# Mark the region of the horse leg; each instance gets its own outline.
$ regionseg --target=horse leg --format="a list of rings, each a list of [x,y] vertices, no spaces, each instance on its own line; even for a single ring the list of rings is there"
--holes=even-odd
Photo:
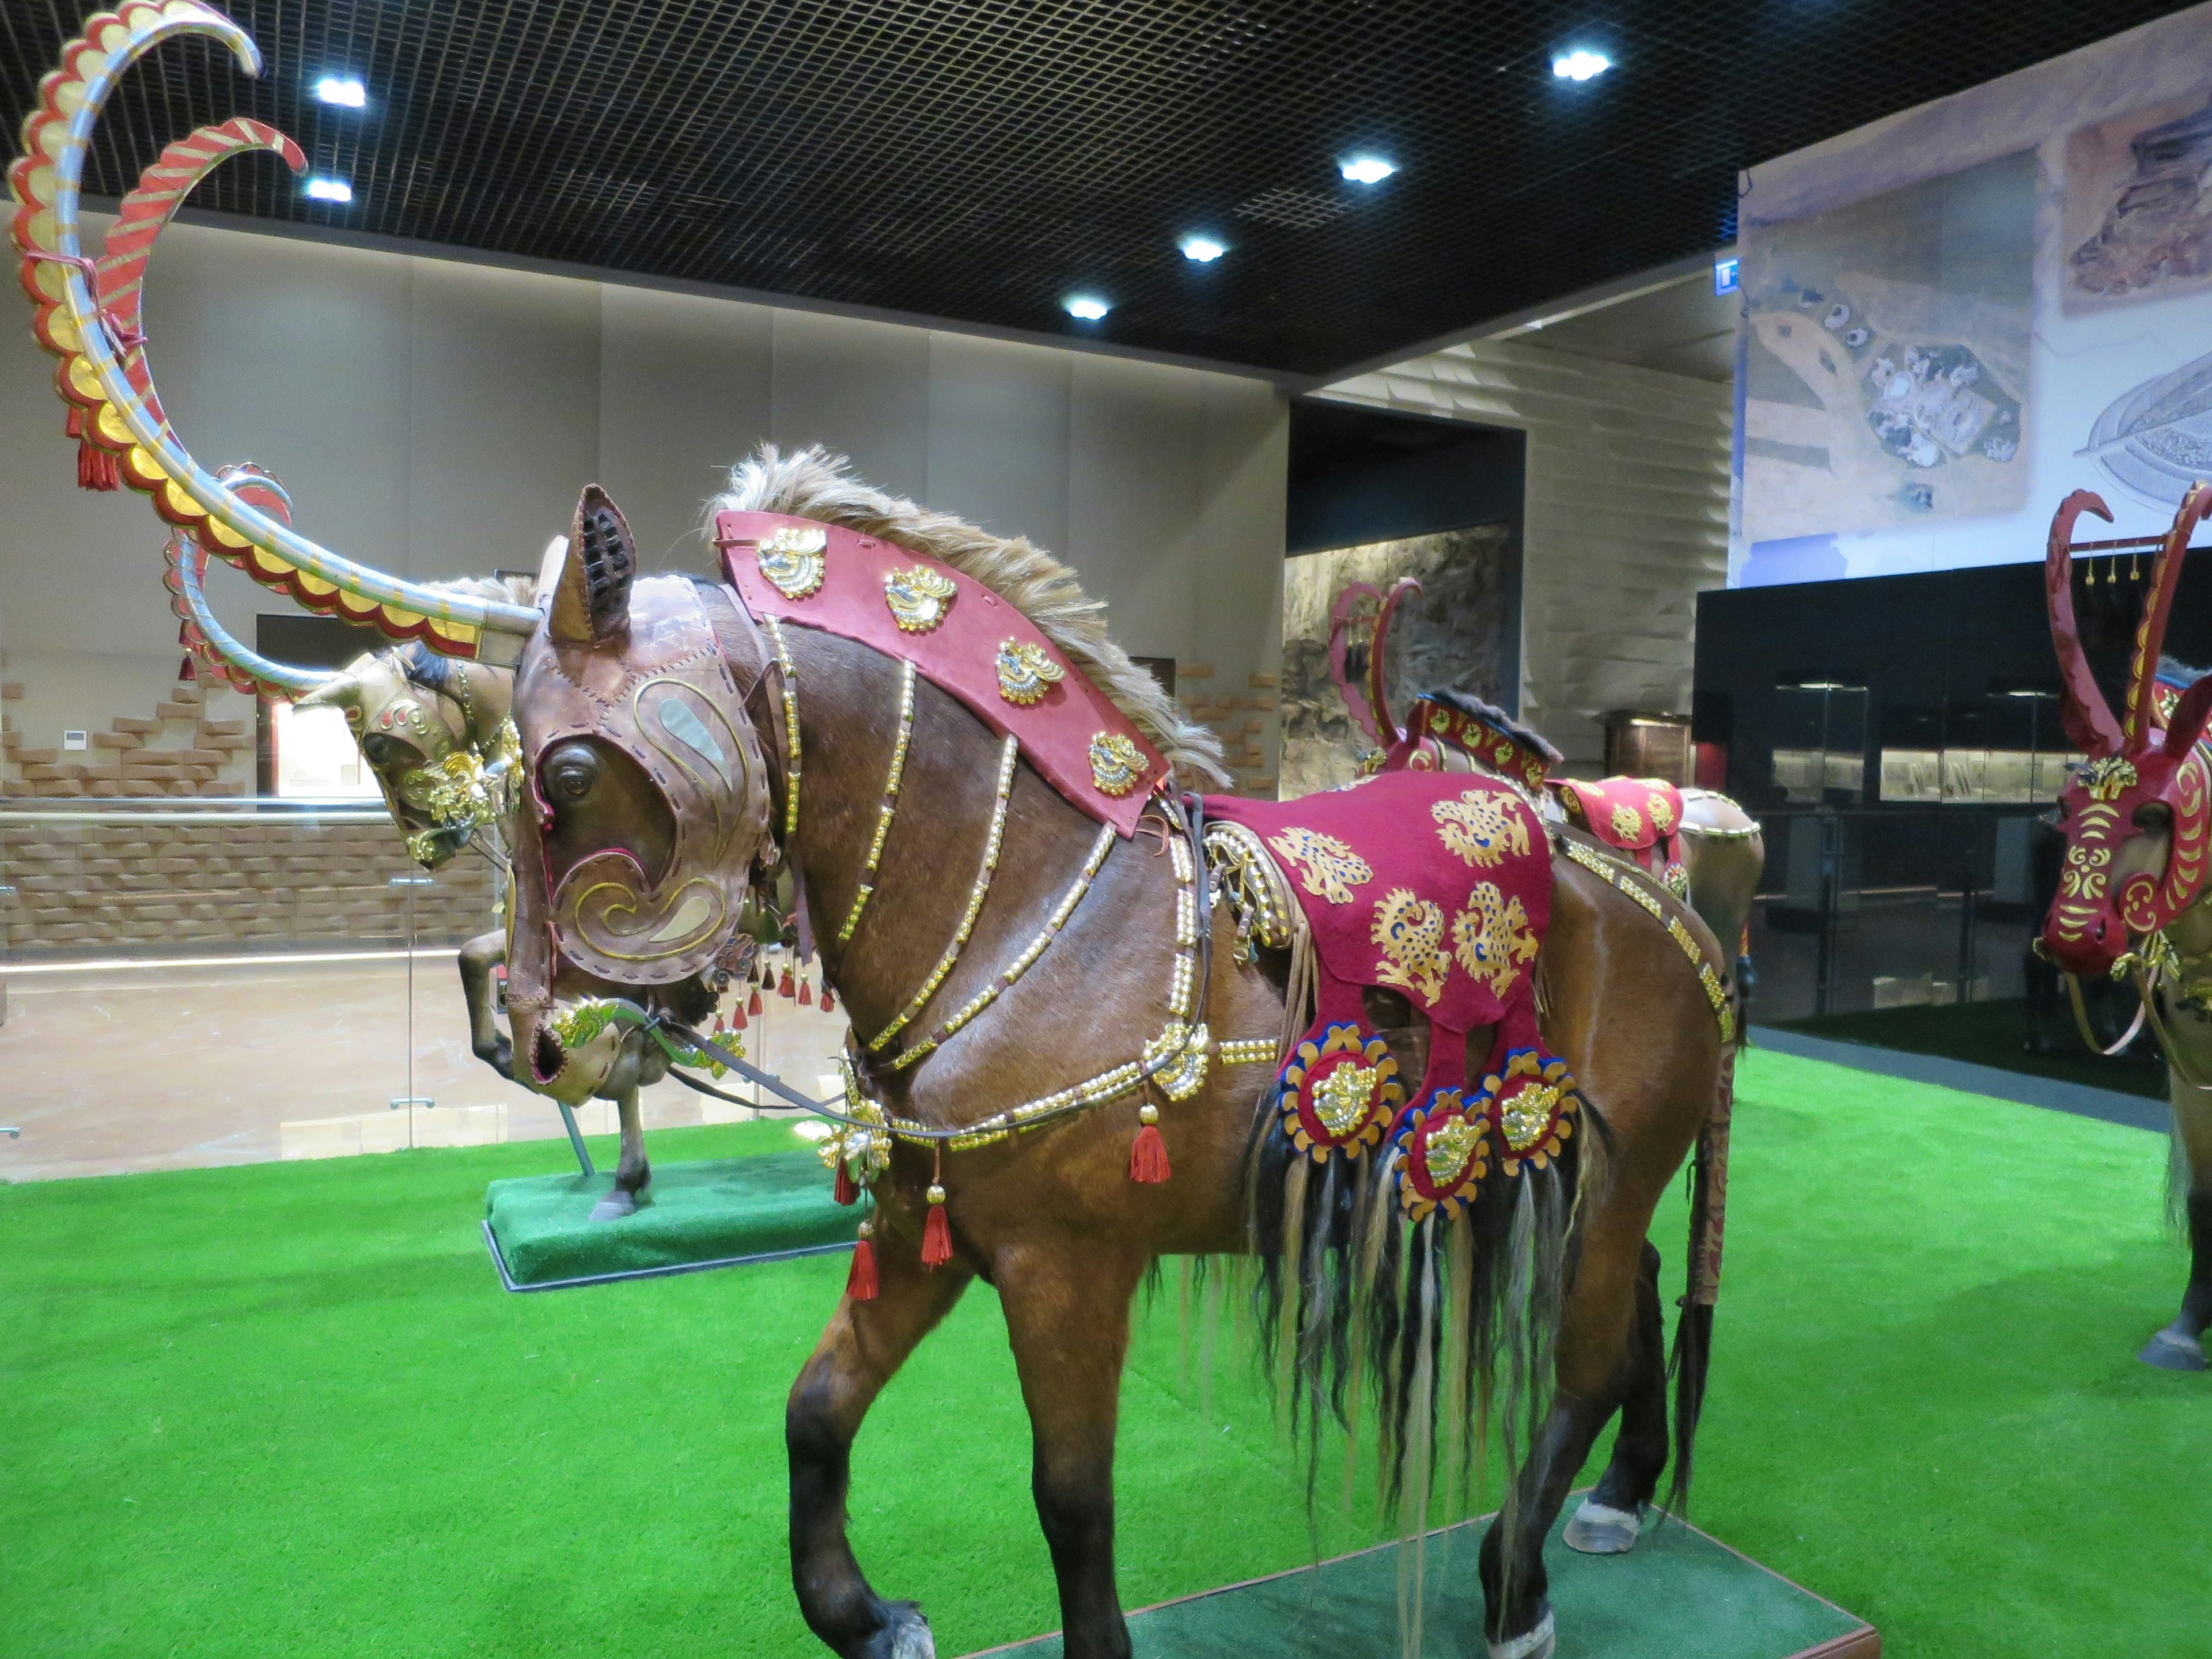
[[[1571,1395],[1561,1389],[1520,1474],[1517,1487],[1520,1524],[1508,1582],[1501,1522],[1494,1522],[1485,1535],[1479,1560],[1486,1606],[1485,1629],[1490,1659],[1549,1659],[1555,1649],[1554,1620],[1546,1595],[1548,1582],[1540,1551],[1571,1484],[1613,1408],[1612,1400]]]
[[[1121,1370],[1127,1351],[1131,1298],[1146,1265],[1142,1259],[1086,1249],[1042,1255],[1024,1251],[1001,1263],[994,1276],[1000,1287],[1021,1384],[1033,1429],[1033,1495],[1055,1571],[1060,1599],[1065,1659],[1128,1659],[1132,1647],[1115,1584],[1113,1464]]]
[[[1620,1425],[1606,1472],[1565,1530],[1563,1542],[1585,1554],[1623,1553],[1632,1548],[1639,1534],[1644,1510],[1654,1496],[1669,1451],[1663,1321],[1658,1283],[1661,1258],[1649,1241],[1644,1244],[1636,1288],[1636,1321],[1631,1334],[1628,1379],[1620,1409]]]
[[[2178,1078],[2172,1080],[2171,1093],[2179,1149],[2185,1161],[2189,1177],[2185,1211],[2191,1255],[2191,1273],[2179,1314],[2172,1323],[2155,1334],[2140,1356],[2144,1362],[2170,1370],[2204,1370],[2208,1364],[2201,1339],[2212,1321],[2212,1096],[2193,1089]]]
[[[589,1219],[597,1221],[617,1218],[634,1213],[650,1181],[650,1169],[642,1138],[639,1085],[635,1064],[627,1056],[618,1063],[611,1080],[620,1120],[620,1155],[613,1188],[592,1208]]]
[[[957,1261],[927,1271],[911,1243],[884,1238],[878,1229],[878,1294],[870,1301],[843,1300],[794,1384],[787,1405],[786,1437],[790,1474],[790,1546],[793,1588],[807,1625],[821,1640],[845,1659],[935,1659],[929,1627],[915,1602],[887,1602],[872,1589],[859,1567],[847,1535],[850,1449],[873,1399],[914,1349],[960,1297],[973,1273]]]

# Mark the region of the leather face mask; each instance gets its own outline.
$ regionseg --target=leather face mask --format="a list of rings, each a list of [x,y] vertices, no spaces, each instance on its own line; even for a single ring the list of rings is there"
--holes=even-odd
[[[2144,938],[2166,927],[2202,896],[2207,874],[2212,775],[2200,742],[2212,704],[2212,677],[2199,680],[2185,691],[2157,678],[2161,645],[2185,552],[2196,524],[2212,514],[2212,489],[2200,483],[2186,495],[2157,555],[2133,653],[2122,716],[2116,720],[2092,676],[2075,623],[2071,592],[2072,526],[2083,511],[2110,520],[2103,502],[2086,490],[2069,495],[2053,521],[2046,556],[2046,596],[2062,678],[2062,717],[2068,736],[2088,757],[2062,794],[2067,847],[2059,886],[2041,937],[2046,955],[2064,971],[2081,976],[2107,974]],[[2163,869],[2141,869],[2118,880],[2125,844],[2162,820],[2172,828]]]
[[[754,860],[768,846],[769,788],[759,741],[744,707],[764,661],[750,622],[735,605],[682,577],[632,580],[627,529],[598,490],[586,491],[545,630],[530,642],[518,667],[514,705],[527,785],[522,811],[532,822],[515,863],[517,927],[546,928],[552,949],[587,973],[622,984],[666,984],[698,974],[716,958],[737,927]],[[577,740],[619,753],[658,797],[656,811],[635,800],[580,809],[547,778],[548,757]],[[552,967],[518,938],[523,971],[532,980]],[[551,987],[526,983],[514,988],[528,1002],[550,994]],[[666,856],[641,853],[657,832],[667,837]]]

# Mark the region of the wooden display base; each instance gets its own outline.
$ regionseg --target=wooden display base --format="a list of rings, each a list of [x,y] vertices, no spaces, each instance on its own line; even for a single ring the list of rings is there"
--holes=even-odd
[[[1560,1655],[1593,1659],[1881,1659],[1881,1638],[1865,1621],[1787,1580],[1684,1522],[1651,1523],[1629,1555],[1594,1558],[1565,1548],[1556,1528],[1545,1550]],[[1288,1659],[1399,1659],[1401,1547],[1384,1545],[1319,1564],[1164,1603],[1129,1615],[1134,1659],[1243,1659],[1260,1652]],[[1425,1549],[1424,1654],[1480,1655],[1482,1600],[1475,1564],[1486,1517],[1431,1533]],[[1022,1659],[1060,1659],[1062,1641],[1057,1633],[985,1650]],[[1561,1525],[1579,1503],[1579,1495],[1567,1503]]]

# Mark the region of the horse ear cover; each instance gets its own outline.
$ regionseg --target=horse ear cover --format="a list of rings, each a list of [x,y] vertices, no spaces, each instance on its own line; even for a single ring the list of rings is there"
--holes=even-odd
[[[600,487],[592,483],[581,493],[571,526],[567,554],[553,595],[548,622],[550,635],[557,642],[584,645],[610,641],[627,628],[630,586],[637,570],[634,543],[620,510]]]

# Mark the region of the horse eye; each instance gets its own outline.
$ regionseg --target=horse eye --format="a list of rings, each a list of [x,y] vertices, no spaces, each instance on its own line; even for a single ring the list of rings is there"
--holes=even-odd
[[[580,801],[590,793],[595,781],[592,769],[582,763],[573,763],[557,767],[551,776],[556,793],[566,801]]]
[[[2172,823],[2171,808],[2161,803],[2148,803],[2137,808],[2132,815],[2136,828],[2146,831],[2160,831],[2170,829]]]

